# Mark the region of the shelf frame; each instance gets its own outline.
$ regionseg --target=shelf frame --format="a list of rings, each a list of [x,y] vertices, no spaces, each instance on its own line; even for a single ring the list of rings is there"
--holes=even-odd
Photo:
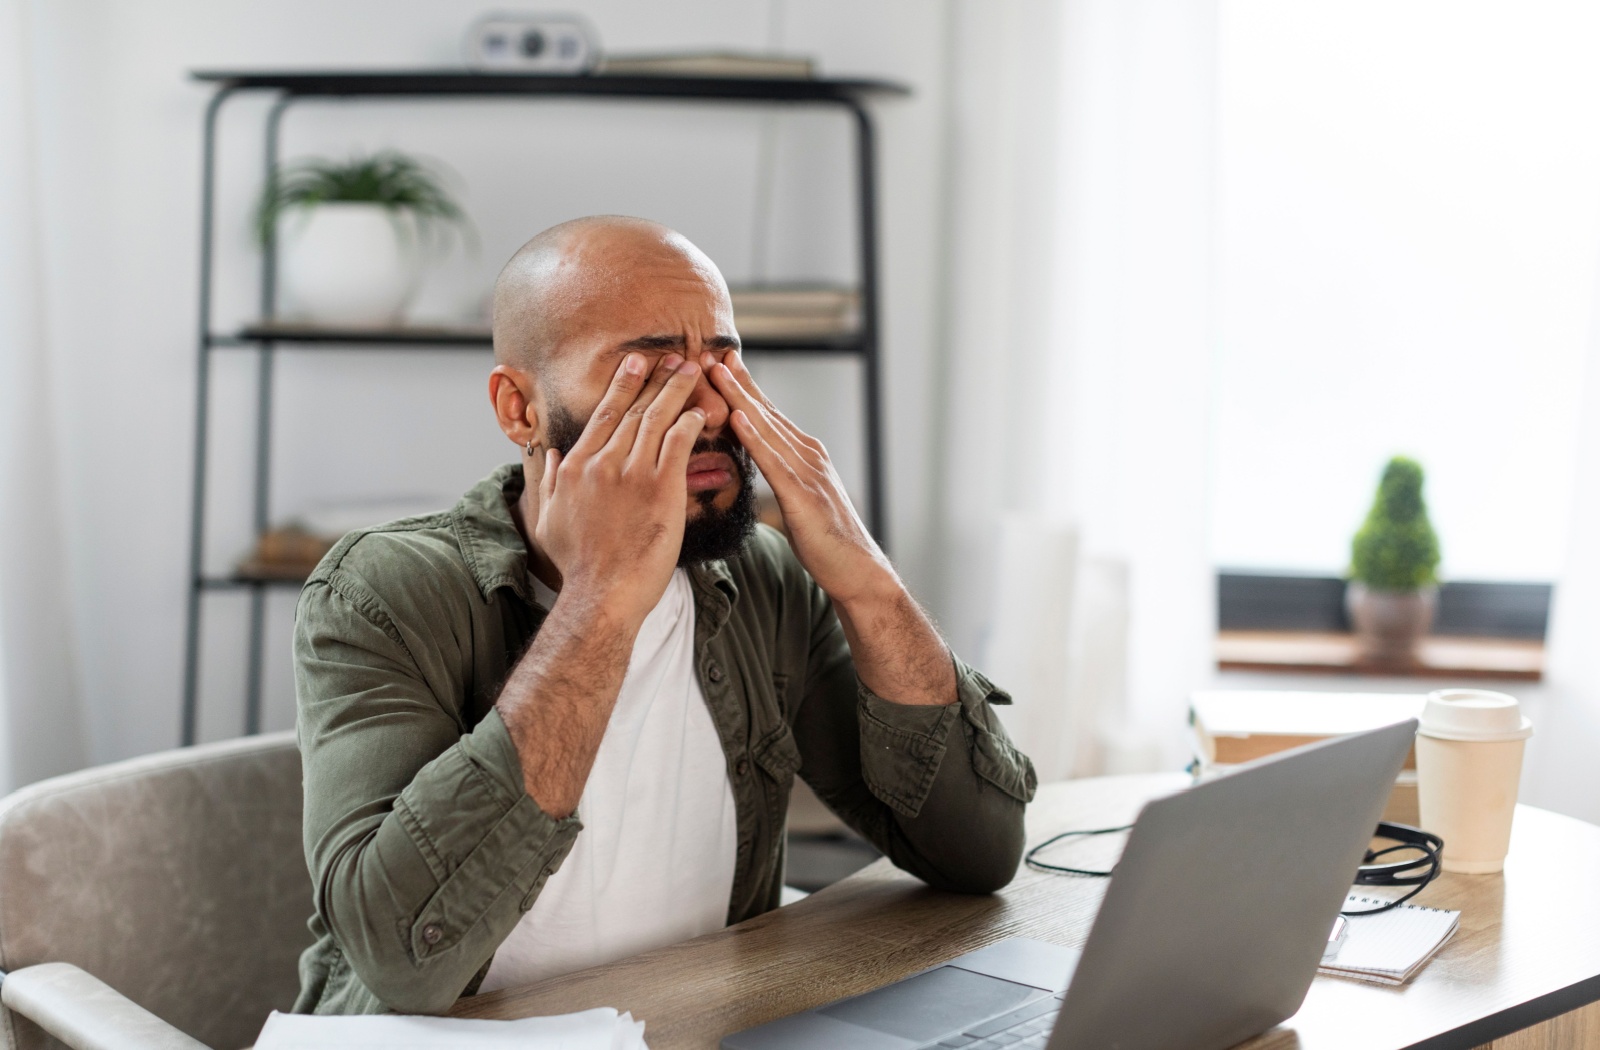
[[[413,327],[375,328],[328,328],[317,326],[278,324],[252,324],[230,335],[216,334],[212,336],[213,348],[253,348],[265,343],[301,349],[359,349],[471,351],[485,351],[493,346],[488,329]],[[746,352],[799,355],[822,354],[863,354],[863,342],[859,334],[853,332],[827,336],[759,337],[741,337],[742,350]]]
[[[885,81],[860,79],[559,75],[433,70],[195,71],[191,79],[213,87],[202,117],[201,218],[194,447],[180,741],[186,747],[197,740],[202,601],[205,594],[245,590],[248,598],[244,733],[260,732],[266,602],[269,589],[295,585],[295,581],[207,576],[204,567],[212,353],[227,348],[257,352],[252,519],[258,536],[269,528],[274,371],[278,349],[324,349],[480,351],[490,344],[485,334],[460,332],[319,330],[272,326],[277,304],[277,248],[272,230],[263,248],[259,306],[261,322],[234,333],[215,333],[212,312],[215,270],[216,146],[221,115],[227,102],[245,92],[274,93],[264,122],[266,178],[278,170],[283,117],[292,105],[304,100],[335,98],[589,98],[610,100],[829,106],[844,110],[854,127],[858,276],[861,305],[861,329],[849,337],[745,340],[745,349],[760,353],[848,355],[861,358],[868,493],[865,518],[870,531],[887,547],[880,341],[876,135],[868,99],[909,95],[906,86]]]
[[[576,97],[712,101],[834,103],[855,107],[868,97],[909,96],[910,90],[905,85],[884,80],[860,78],[742,77],[589,74],[559,75],[438,68],[345,71],[305,70],[250,71],[201,70],[190,73],[193,80],[215,85],[219,91],[272,90],[300,97]]]

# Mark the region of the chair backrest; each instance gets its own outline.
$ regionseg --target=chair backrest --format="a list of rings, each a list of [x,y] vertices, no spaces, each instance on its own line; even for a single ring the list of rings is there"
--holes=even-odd
[[[249,1046],[271,1009],[289,1009],[298,990],[297,954],[311,942],[306,923],[312,901],[301,836],[302,798],[301,764],[292,733],[280,733],[162,753],[39,782],[0,800],[0,968],[8,971],[43,962],[72,962],[196,1039],[218,1049]],[[60,1045],[31,1023],[6,1011],[0,1027],[7,1050],[30,1050]]]

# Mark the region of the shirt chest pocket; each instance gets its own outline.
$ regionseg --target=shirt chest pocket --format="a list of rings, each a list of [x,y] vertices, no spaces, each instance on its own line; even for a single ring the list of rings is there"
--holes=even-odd
[[[802,762],[800,753],[792,732],[783,714],[788,685],[787,675],[775,672],[772,676],[774,703],[767,710],[767,724],[751,745],[751,755],[756,766],[786,794]]]

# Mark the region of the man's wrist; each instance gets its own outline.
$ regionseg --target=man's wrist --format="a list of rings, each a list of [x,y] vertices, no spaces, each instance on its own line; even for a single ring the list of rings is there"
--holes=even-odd
[[[864,571],[852,574],[852,587],[848,593],[829,595],[839,613],[858,622],[873,622],[895,613],[907,602],[914,602],[905,586],[894,571],[886,565],[874,562]]]
[[[886,566],[880,571],[859,576],[861,586],[847,599],[834,598],[834,604],[856,664],[859,679],[872,694],[892,704],[904,706],[944,706],[957,700],[953,665],[949,651],[928,618],[892,569]]]
[[[629,596],[579,579],[564,581],[546,623],[556,622],[588,636],[603,636],[619,634],[627,639],[629,646],[650,611]]]

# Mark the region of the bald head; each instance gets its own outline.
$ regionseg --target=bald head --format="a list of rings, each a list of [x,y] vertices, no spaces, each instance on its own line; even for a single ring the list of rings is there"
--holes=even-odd
[[[609,215],[574,219],[542,231],[521,247],[503,268],[495,284],[493,303],[493,344],[497,362],[538,375],[573,335],[605,322],[621,305],[638,302],[640,295],[670,289],[727,301],[726,285],[714,264],[691,241],[664,225],[639,218]]]

